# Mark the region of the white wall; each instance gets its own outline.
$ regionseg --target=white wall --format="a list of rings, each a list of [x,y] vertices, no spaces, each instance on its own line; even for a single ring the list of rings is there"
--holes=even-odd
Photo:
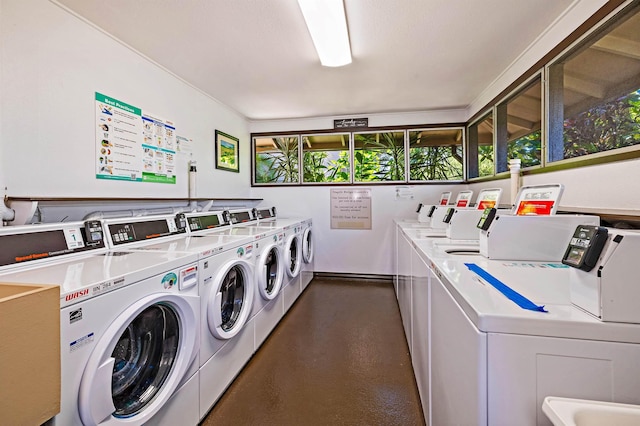
[[[138,107],[147,112],[174,122],[179,135],[194,139],[193,156],[198,162],[198,197],[247,197],[250,191],[250,150],[248,124],[242,116],[192,87],[173,75],[79,18],[47,0],[0,0],[0,33],[1,46],[0,105],[0,185],[8,187],[8,195],[16,197],[188,197],[187,158],[181,156],[176,185],[102,180],[95,177],[95,116],[94,93],[98,92]],[[216,170],[214,166],[214,134],[215,128],[240,138],[240,174]]]
[[[262,205],[275,206],[281,216],[304,216],[313,218],[315,252],[314,261],[315,271],[328,272],[387,275],[392,273],[393,218],[417,217],[415,213],[418,203],[423,201],[436,202],[442,191],[451,190],[457,193],[464,185],[430,185],[412,186],[415,199],[396,199],[396,185],[372,185],[364,187],[372,189],[372,230],[337,230],[330,227],[330,187],[324,187],[253,188],[252,196],[264,198]]]

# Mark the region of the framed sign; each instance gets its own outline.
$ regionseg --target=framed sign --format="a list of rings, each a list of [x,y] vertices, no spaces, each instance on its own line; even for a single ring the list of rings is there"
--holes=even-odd
[[[223,132],[216,130],[215,133],[215,168],[239,173],[239,139]]]
[[[351,119],[338,119],[334,120],[334,129],[347,129],[368,128],[368,118],[353,118]]]
[[[331,215],[330,220],[331,229],[347,229],[372,230],[371,205],[371,188],[345,188],[333,189],[332,187],[330,195],[330,211]]]

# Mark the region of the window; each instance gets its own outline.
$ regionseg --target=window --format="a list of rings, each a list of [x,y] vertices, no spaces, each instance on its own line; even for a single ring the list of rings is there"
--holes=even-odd
[[[459,180],[463,180],[463,128],[455,129],[433,129],[409,130],[409,180],[416,181]]]
[[[569,52],[549,66],[549,161],[558,161],[640,144],[640,47],[640,6],[636,3],[635,7],[620,17],[612,24],[590,36]]]
[[[314,183],[351,182],[350,169],[350,133],[341,133],[339,134],[328,134],[306,135],[302,135],[303,155],[303,182],[307,183],[316,182]]]
[[[405,162],[404,131],[396,131],[394,132],[354,133],[354,182],[401,181],[405,181]]]
[[[493,144],[494,126],[493,111],[469,127],[468,134],[469,145],[468,162],[468,177],[471,178],[491,176],[494,174],[494,153]]]
[[[496,109],[496,144],[497,148],[495,158],[497,172],[507,172],[509,159],[520,159],[522,167],[530,167],[540,165],[542,152],[542,134],[541,130],[542,118],[542,87],[541,78],[539,74],[533,81],[528,83],[507,100],[499,104]]]
[[[255,183],[298,183],[299,179],[298,136],[279,136],[277,137],[257,137],[253,139],[254,143],[255,161]]]

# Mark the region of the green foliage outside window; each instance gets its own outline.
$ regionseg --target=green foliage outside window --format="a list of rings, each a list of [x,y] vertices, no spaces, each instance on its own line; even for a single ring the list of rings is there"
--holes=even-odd
[[[276,137],[274,138],[264,138],[254,141],[256,144],[256,164],[255,177],[256,183],[294,183],[299,181],[298,164],[298,137]],[[259,142],[263,144],[269,142],[268,146],[259,146]]]
[[[488,176],[492,176],[494,173],[494,151],[492,145],[482,145],[478,147],[479,174],[480,177]]]
[[[303,155],[304,182],[349,182],[350,178],[349,173],[349,155],[348,151],[341,151],[337,159],[331,159],[329,154],[335,154],[335,152],[317,151],[306,151]]]
[[[409,131],[409,179],[415,181],[448,180],[463,180],[463,158],[461,129],[438,130],[423,130]]]
[[[508,158],[512,159],[516,158],[521,160],[521,168],[539,165],[541,164],[541,131],[537,131],[521,137],[508,143]]]
[[[388,181],[405,181],[405,176],[404,163],[405,159],[404,138],[404,132],[388,132],[384,133],[359,133],[354,135],[355,144],[354,159],[354,181],[359,182]]]
[[[640,144],[640,89],[612,101],[597,105],[585,111],[564,120],[564,158],[570,158]]]

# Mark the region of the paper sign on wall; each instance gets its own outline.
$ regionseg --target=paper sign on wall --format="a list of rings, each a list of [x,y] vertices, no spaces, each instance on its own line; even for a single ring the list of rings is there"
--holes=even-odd
[[[141,109],[118,100],[96,92],[95,96],[96,112],[96,178],[101,179],[110,179],[143,182],[176,183],[175,168],[176,141],[175,128],[172,122],[155,118],[147,114],[143,114]]]
[[[372,229],[371,208],[371,188],[365,188],[355,189],[348,188],[346,189],[331,189],[330,212],[331,210],[331,229]]]

